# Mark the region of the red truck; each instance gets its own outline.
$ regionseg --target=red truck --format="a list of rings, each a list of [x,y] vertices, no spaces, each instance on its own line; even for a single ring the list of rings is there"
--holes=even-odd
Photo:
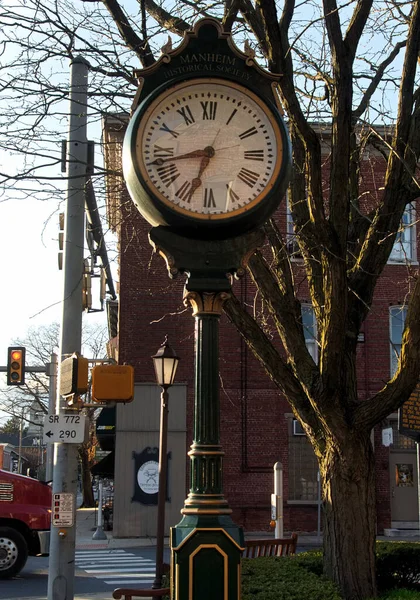
[[[28,556],[48,555],[49,551],[52,497],[50,485],[32,478],[8,472],[0,469],[0,579],[14,577],[24,566]]]

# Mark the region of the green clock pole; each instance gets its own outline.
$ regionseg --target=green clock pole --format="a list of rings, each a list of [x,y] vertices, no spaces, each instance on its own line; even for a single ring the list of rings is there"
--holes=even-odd
[[[170,276],[175,277],[180,273],[186,273],[188,277],[184,291],[184,303],[191,306],[195,322],[195,394],[193,443],[189,452],[190,460],[190,491],[181,511],[183,517],[179,524],[171,529],[171,600],[239,600],[241,596],[241,557],[244,544],[243,530],[233,522],[229,505],[223,494],[223,452],[220,441],[219,364],[219,322],[224,302],[231,296],[231,279],[225,275],[238,276],[244,273],[246,263],[253,250],[263,244],[264,236],[260,230],[226,240],[197,240],[193,243],[169,228],[158,227],[151,230],[149,238],[156,252],[165,258]]]
[[[185,302],[191,304],[195,321],[195,395],[194,440],[189,453],[191,461],[191,488],[182,511],[183,519],[171,532],[172,564],[172,600],[236,600],[240,598],[240,564],[243,545],[243,532],[231,519],[231,510],[223,495],[222,482],[222,468],[223,452],[220,444],[219,373],[218,355],[219,341],[219,321],[223,303],[229,296],[228,292],[204,292],[186,291]]]

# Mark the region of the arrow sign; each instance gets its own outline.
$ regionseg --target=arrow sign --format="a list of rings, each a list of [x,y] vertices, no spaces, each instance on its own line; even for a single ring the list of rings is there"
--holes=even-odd
[[[67,443],[80,444],[85,441],[86,423],[86,416],[77,414],[62,414],[58,415],[54,414],[47,414],[44,421],[43,439],[44,443]]]

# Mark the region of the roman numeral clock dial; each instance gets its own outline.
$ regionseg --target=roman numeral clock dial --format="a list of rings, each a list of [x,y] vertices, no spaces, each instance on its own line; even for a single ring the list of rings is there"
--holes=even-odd
[[[223,223],[255,210],[278,187],[284,160],[284,150],[288,142],[283,122],[274,109],[250,90],[232,81],[213,78],[199,78],[179,83],[165,90],[147,104],[138,120],[135,141],[135,168],[142,185],[168,216],[165,223],[171,224],[170,214],[174,215],[174,224],[194,224]]]

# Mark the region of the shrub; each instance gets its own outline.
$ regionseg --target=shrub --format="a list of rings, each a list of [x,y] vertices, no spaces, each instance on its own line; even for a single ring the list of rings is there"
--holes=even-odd
[[[378,541],[376,547],[377,586],[380,591],[390,590],[394,588],[411,588],[420,589],[420,543],[416,542]],[[316,550],[312,550],[292,557],[300,566],[319,576],[323,574],[323,555],[322,551]]]
[[[323,576],[323,554],[322,550],[316,549],[318,550],[310,550],[306,552],[290,557],[300,566],[304,568],[318,576]]]
[[[242,559],[242,600],[301,600],[305,598],[312,600],[340,600],[341,596],[334,584],[323,576],[319,576],[299,564],[295,557],[266,557],[268,558],[248,559]]]
[[[403,590],[397,589],[399,590],[394,590],[384,594],[380,596],[381,600],[419,600],[420,596],[420,593],[415,591],[402,589]]]
[[[377,542],[376,550],[377,554],[376,565],[377,563],[377,582],[379,590],[389,590],[396,587],[403,588],[418,588],[420,584],[420,543],[414,542]]]

